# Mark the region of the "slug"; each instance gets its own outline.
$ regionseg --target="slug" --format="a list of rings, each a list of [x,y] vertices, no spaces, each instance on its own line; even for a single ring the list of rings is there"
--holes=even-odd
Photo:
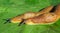
[[[19,23],[23,21],[23,19],[27,19],[35,17],[45,13],[47,13],[55,6],[49,6],[45,8],[39,12],[28,12],[18,16],[8,19],[9,22],[14,23]]]

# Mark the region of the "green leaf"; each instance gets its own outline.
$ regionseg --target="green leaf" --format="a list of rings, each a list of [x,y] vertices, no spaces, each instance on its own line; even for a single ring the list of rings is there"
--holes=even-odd
[[[55,24],[49,25],[26,25],[18,26],[17,22],[16,24],[12,23],[9,23],[5,24],[3,23],[7,21],[2,19],[6,19],[14,17],[20,14],[22,14],[26,12],[32,11],[33,12],[37,12],[42,9],[48,6],[52,5],[56,5],[60,3],[60,0],[0,0],[0,33],[60,33],[60,20],[58,20]]]

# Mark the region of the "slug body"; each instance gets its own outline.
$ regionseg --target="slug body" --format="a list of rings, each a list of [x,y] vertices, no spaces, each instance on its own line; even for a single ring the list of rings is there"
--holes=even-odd
[[[56,20],[57,17],[58,16],[52,13],[47,13],[36,17],[25,20],[25,23],[29,25],[33,25],[42,24],[50,24],[54,23],[55,19]]]

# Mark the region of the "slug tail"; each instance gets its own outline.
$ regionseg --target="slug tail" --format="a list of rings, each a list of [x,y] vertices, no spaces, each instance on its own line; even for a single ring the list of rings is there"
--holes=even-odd
[[[55,6],[49,6],[45,8],[39,12],[38,13],[39,15],[50,12],[53,8]]]

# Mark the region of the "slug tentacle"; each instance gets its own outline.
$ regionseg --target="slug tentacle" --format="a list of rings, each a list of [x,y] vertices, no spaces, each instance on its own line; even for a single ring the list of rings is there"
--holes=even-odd
[[[11,23],[10,19],[3,19],[7,21],[4,22],[4,24],[9,23]]]

